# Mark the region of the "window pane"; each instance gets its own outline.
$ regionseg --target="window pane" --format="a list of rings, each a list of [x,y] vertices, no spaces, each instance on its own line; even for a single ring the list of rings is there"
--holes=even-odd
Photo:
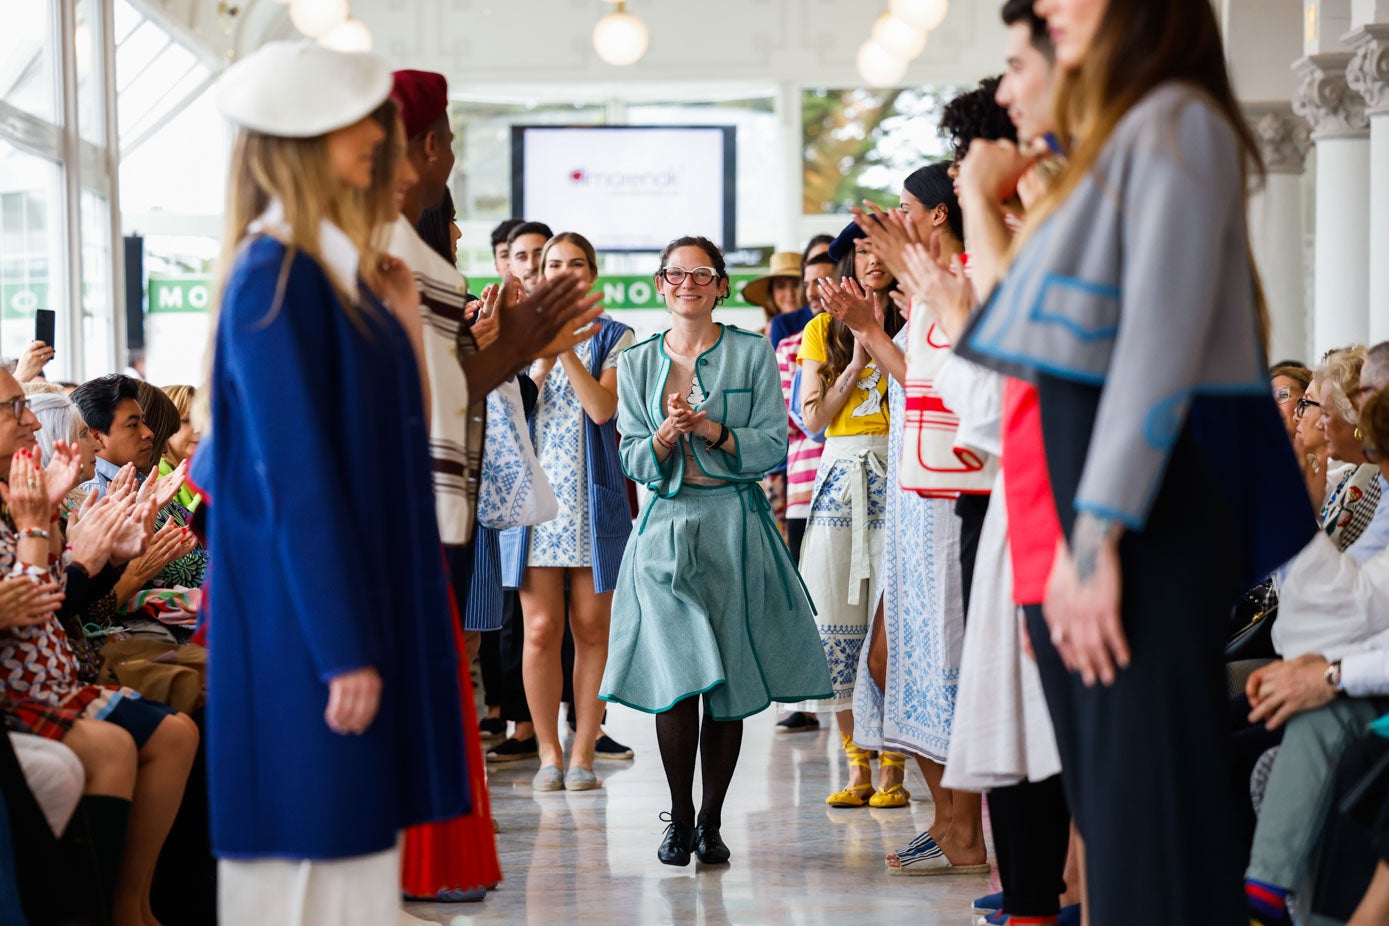
[[[135,149],[122,157],[119,167],[122,210],[126,215],[159,212],[177,215],[217,215],[223,211],[230,145],[226,129],[214,105],[211,92],[207,91]]]
[[[58,311],[60,318],[65,315],[65,287],[62,271],[62,174],[58,163],[24,152],[0,139],[0,354],[15,358],[33,339],[35,309],[50,308]],[[62,361],[62,344],[56,348]],[[57,331],[64,330],[61,320]]]
[[[60,123],[60,109],[58,102],[55,11],[52,0],[0,0],[0,88],[0,97],[7,103],[51,123]]]
[[[82,320],[84,344],[83,373],[88,377],[111,371],[113,352],[114,328],[114,308],[111,290],[112,251],[111,247],[109,202],[103,195],[84,188],[81,194],[82,288]]]
[[[104,109],[101,22],[101,8],[99,0],[80,0],[77,7],[75,45],[78,82],[78,126],[82,138],[103,145],[105,128],[103,117]]]
[[[628,122],[634,125],[733,125],[736,129],[737,160],[736,169],[736,243],[739,249],[773,245],[779,237],[783,208],[786,168],[781,158],[761,154],[780,150],[781,138],[772,96],[737,100],[632,104],[627,109]],[[721,190],[710,190],[711,197],[721,195]]]
[[[951,85],[890,89],[813,89],[805,91],[802,98],[804,155],[803,180],[803,212],[808,215],[847,212],[849,206],[869,197],[884,205],[896,204],[904,177],[927,162],[948,156],[948,148],[936,131],[945,103],[967,88]]]
[[[451,117],[455,134],[456,167],[450,183],[459,220],[501,221],[511,216],[510,126],[522,124],[569,125],[594,125],[604,123],[605,109],[597,105],[530,105],[501,102],[471,101],[454,101],[451,106]]]

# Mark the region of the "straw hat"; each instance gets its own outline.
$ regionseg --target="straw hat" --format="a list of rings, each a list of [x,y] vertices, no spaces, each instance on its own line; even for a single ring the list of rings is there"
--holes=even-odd
[[[333,51],[310,41],[276,41],[263,46],[230,66],[217,80],[213,94],[220,114],[240,128],[282,138],[313,138],[351,125],[370,115],[392,92],[392,72],[380,57],[367,53]]]
[[[771,255],[769,273],[747,283],[742,292],[743,297],[748,303],[761,306],[768,304],[771,280],[778,278],[788,278],[800,283],[802,279],[801,256],[798,252],[776,252]]]

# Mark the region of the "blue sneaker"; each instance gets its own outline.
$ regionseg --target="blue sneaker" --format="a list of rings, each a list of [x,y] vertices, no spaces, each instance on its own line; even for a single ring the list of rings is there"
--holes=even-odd
[[[984,920],[986,926],[1006,926],[1009,922],[1010,918],[1006,911],[1000,909]]]
[[[972,908],[972,913],[981,914],[987,916],[995,913],[1003,907],[1003,892],[999,892],[981,897],[973,901]]]
[[[1081,926],[1082,920],[1080,903],[1061,908],[1058,918],[1058,926]]]

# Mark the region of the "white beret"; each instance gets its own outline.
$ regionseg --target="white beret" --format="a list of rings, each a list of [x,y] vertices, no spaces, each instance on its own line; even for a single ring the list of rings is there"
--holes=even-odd
[[[390,95],[392,88],[392,72],[381,58],[371,53],[334,51],[311,41],[279,41],[268,43],[227,68],[217,80],[214,92],[216,105],[223,116],[238,127],[278,137],[295,138],[316,137],[351,125],[374,112]]]

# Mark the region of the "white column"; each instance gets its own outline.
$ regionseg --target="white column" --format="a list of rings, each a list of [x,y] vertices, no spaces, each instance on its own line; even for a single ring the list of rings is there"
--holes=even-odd
[[[1375,343],[1389,339],[1389,23],[1363,25],[1346,37],[1345,43],[1356,50],[1347,70],[1347,84],[1366,101],[1370,123],[1368,253],[1374,257],[1369,264],[1369,341]]]
[[[1294,66],[1302,80],[1292,108],[1310,124],[1316,148],[1315,272],[1313,346],[1316,355],[1332,348],[1366,341],[1369,333],[1369,142],[1364,100],[1349,88],[1345,77],[1350,53],[1333,53],[1306,56]]]
[[[1271,316],[1270,364],[1285,359],[1307,359],[1311,357],[1303,262],[1302,176],[1311,143],[1307,122],[1293,113],[1290,104],[1246,105],[1246,115],[1260,147],[1267,173],[1263,187],[1255,191],[1250,202],[1250,239]]]

